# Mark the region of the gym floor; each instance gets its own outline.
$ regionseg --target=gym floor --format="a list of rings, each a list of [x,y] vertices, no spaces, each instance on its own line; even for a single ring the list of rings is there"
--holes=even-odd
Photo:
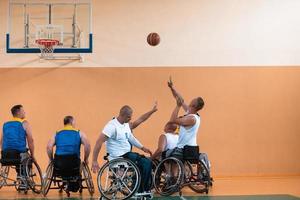
[[[155,199],[160,200],[170,199],[175,200],[179,199],[188,200],[300,200],[300,176],[292,176],[290,177],[245,177],[223,178],[216,178],[213,186],[208,196],[201,194],[200,195],[193,192],[186,188],[183,189],[183,197],[180,198],[176,192],[172,197],[160,197],[155,195]],[[39,195],[33,194],[29,191],[27,195],[15,192],[14,188],[9,188],[5,187],[0,190],[0,199],[62,199],[66,198],[66,194],[59,194],[57,190],[49,191],[47,198],[43,198]],[[95,187],[96,192],[93,198],[90,198],[87,191],[83,191],[82,197],[76,193],[72,193],[69,199],[96,199],[99,197],[99,193]]]

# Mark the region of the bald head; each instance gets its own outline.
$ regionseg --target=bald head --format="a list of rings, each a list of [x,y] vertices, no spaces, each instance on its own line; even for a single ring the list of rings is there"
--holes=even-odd
[[[123,106],[120,110],[118,119],[125,123],[128,123],[131,119],[133,111],[131,107],[127,105]]]
[[[119,115],[121,116],[124,116],[132,114],[132,108],[130,106],[126,105],[124,106],[120,109]]]

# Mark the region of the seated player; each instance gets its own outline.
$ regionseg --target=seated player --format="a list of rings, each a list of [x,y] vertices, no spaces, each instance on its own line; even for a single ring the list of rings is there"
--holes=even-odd
[[[183,158],[183,150],[185,146],[190,146],[194,147],[198,146],[197,143],[197,136],[200,125],[200,116],[198,113],[204,106],[204,102],[202,98],[200,97],[193,98],[189,105],[186,105],[182,97],[176,90],[171,80],[168,83],[169,88],[170,88],[173,95],[176,100],[176,106],[171,116],[170,122],[173,123],[177,124],[179,127],[179,136],[177,146],[171,154],[173,156],[178,158],[182,160]],[[183,117],[178,117],[178,114],[181,107],[183,108],[186,113]]]
[[[34,143],[31,130],[29,123],[25,118],[25,113],[24,109],[22,105],[16,105],[11,108],[11,111],[13,118],[11,121],[4,123],[2,133],[0,140],[0,149],[2,149],[1,154],[1,163],[4,164],[9,165],[11,164],[16,166],[17,178],[25,174],[24,169],[20,170],[20,163],[25,159],[29,157],[27,146],[28,145],[32,157],[34,160]]]
[[[93,153],[93,160],[92,169],[95,174],[99,169],[99,165],[97,160],[99,152],[103,143],[106,142],[106,150],[109,155],[110,159],[114,159],[119,157],[123,157],[129,159],[135,163],[136,163],[140,170],[141,174],[141,184],[138,192],[142,193],[150,191],[151,187],[151,174],[152,164],[151,160],[142,155],[135,153],[131,151],[131,145],[132,145],[151,155],[151,151],[142,145],[132,134],[132,130],[139,126],[142,122],[146,121],[153,113],[157,111],[157,105],[155,104],[153,108],[148,112],[144,114],[135,121],[130,122],[132,115],[133,111],[128,105],[121,107],[118,118],[114,118],[107,123],[102,132],[97,140]]]
[[[71,116],[66,116],[64,119],[64,128],[56,133],[49,141],[47,147],[47,153],[50,161],[54,161],[54,175],[61,176],[63,180],[71,179],[69,178],[74,177],[80,177],[80,166],[81,162],[80,155],[80,148],[81,144],[84,145],[84,161],[87,165],[90,152],[90,144],[86,136],[82,131],[75,129],[75,119]],[[69,184],[67,189],[68,191],[77,192],[80,186],[80,183],[73,182]],[[55,156],[53,160],[53,147],[56,146]]]
[[[173,149],[177,146],[178,138],[177,125],[169,122],[165,125],[164,130],[165,133],[160,135],[158,142],[158,146],[156,151],[155,151],[151,157],[152,160],[156,159],[160,160],[160,158],[163,159],[169,155],[166,155],[167,151]]]

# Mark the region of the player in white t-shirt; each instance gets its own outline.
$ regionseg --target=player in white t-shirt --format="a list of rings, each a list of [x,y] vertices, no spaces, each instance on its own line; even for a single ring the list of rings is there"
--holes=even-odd
[[[183,150],[184,146],[197,146],[197,136],[198,130],[200,126],[200,117],[198,113],[197,112],[201,110],[204,106],[204,102],[202,98],[200,97],[193,98],[189,105],[185,104],[183,99],[181,95],[177,92],[173,84],[171,78],[168,84],[169,88],[170,88],[173,95],[176,100],[176,106],[171,116],[170,121],[171,122],[176,124],[179,125],[179,137],[178,141],[177,146],[172,153],[172,156],[178,157],[179,159],[183,159]],[[187,114],[182,117],[178,117],[178,114],[181,107],[183,108],[186,113]]]
[[[126,105],[121,108],[118,117],[114,118],[107,123],[104,128],[98,139],[97,139],[93,154],[92,170],[95,174],[99,169],[99,165],[97,159],[103,143],[106,142],[106,150],[109,155],[109,159],[114,159],[118,157],[124,157],[131,160],[138,165],[141,173],[141,185],[138,192],[142,192],[149,191],[151,187],[151,176],[152,164],[151,160],[142,155],[135,153],[131,151],[131,147],[134,146],[151,155],[153,154],[149,149],[143,146],[132,134],[132,130],[139,126],[142,122],[146,121],[153,113],[157,111],[157,103],[155,103],[154,107],[148,112],[139,117],[136,121],[131,122],[130,123],[133,111],[130,107]]]
[[[168,150],[174,149],[177,145],[178,141],[178,132],[176,131],[178,126],[176,124],[168,122],[165,126],[164,128],[164,132],[166,133],[160,135],[158,142],[158,146],[156,151],[155,151],[151,157],[151,159],[159,159],[165,157],[163,154],[165,154],[167,151]]]

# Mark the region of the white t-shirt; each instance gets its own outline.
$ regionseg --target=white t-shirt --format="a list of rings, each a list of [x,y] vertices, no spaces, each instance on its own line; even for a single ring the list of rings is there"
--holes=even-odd
[[[190,114],[187,116],[194,116],[196,122],[193,126],[189,127],[180,126],[179,133],[179,137],[177,145],[178,148],[182,148],[187,145],[192,146],[197,146],[197,133],[200,126],[200,116],[195,114]]]
[[[164,151],[171,149],[174,149],[177,145],[178,139],[178,135],[176,134],[170,133],[166,133],[164,134],[166,138],[166,145]]]
[[[131,151],[131,145],[133,145],[137,147],[137,148],[141,148],[143,147],[141,143],[134,137],[130,128],[129,123],[126,123],[122,124],[116,119],[118,118],[114,118],[108,122],[105,126],[102,132],[108,137],[107,141],[106,142],[106,150],[108,154],[109,152],[109,157],[113,159],[121,156]]]

